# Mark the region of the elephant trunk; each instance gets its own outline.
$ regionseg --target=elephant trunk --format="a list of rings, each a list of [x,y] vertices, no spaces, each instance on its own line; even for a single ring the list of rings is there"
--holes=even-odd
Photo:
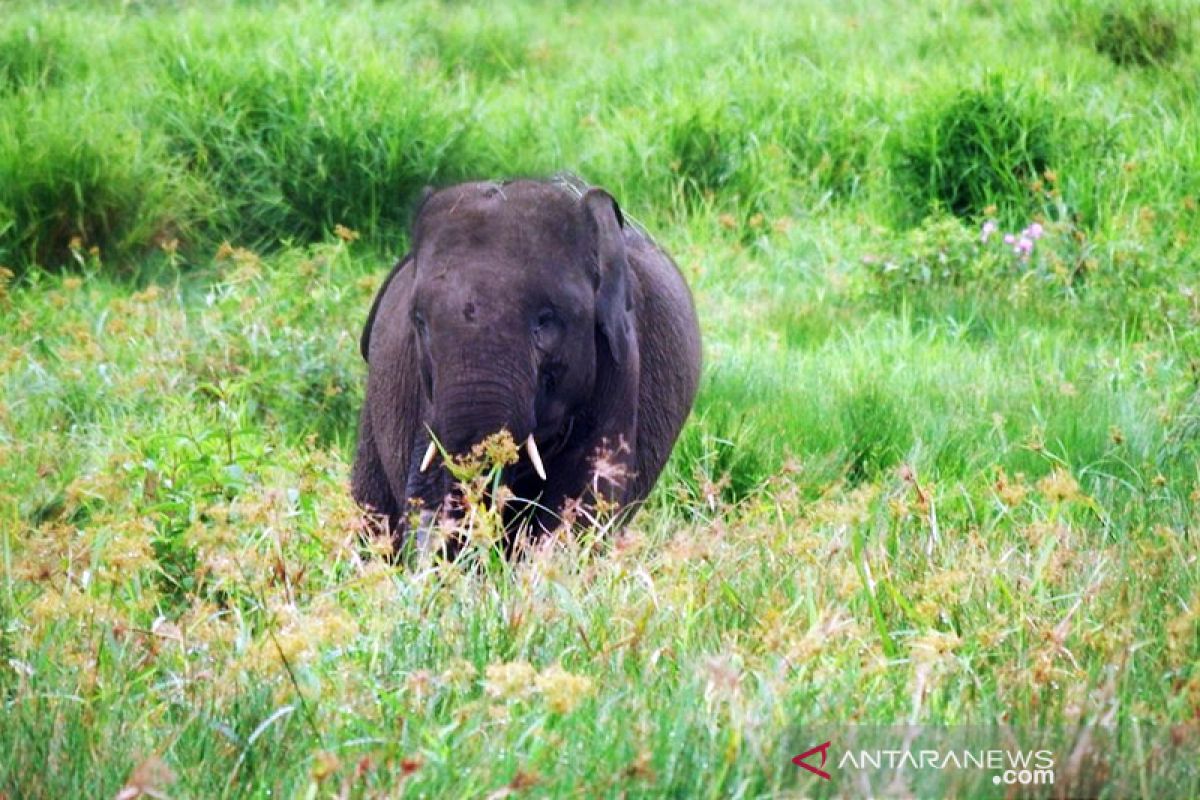
[[[475,444],[505,428],[519,444],[535,428],[534,405],[536,376],[531,366],[521,370],[497,360],[485,372],[468,368],[457,370],[434,389],[432,429],[446,450],[454,454],[465,454]]]
[[[494,381],[477,379],[457,382],[435,391],[432,416],[428,424],[442,449],[453,455],[461,455],[470,451],[471,447],[501,429],[508,429],[514,437],[527,435],[532,428],[531,414],[522,410],[531,404],[519,402],[519,396]],[[429,510],[457,516],[457,491],[450,473],[441,467],[441,459],[423,445],[413,450],[409,466],[405,496]],[[423,521],[417,537],[428,535]],[[430,441],[424,437],[417,441]]]

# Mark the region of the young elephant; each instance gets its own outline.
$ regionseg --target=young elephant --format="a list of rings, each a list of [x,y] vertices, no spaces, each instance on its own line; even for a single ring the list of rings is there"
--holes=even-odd
[[[385,517],[399,544],[414,504],[435,512],[455,489],[429,434],[450,454],[461,454],[491,434],[505,428],[522,447],[521,460],[505,469],[502,479],[517,497],[537,501],[533,531],[557,527],[557,513],[571,500],[594,504],[597,494],[627,510],[651,491],[692,406],[701,367],[700,331],[689,291],[673,261],[641,232],[627,224],[610,194],[567,182],[519,181],[503,183],[469,183],[429,194],[416,214],[411,253],[397,263],[374,299],[359,346],[369,368],[352,484],[357,503]]]

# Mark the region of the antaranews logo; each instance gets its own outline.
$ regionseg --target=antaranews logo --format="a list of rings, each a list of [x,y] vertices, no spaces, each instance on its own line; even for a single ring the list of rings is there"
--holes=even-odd
[[[981,800],[1002,800],[1015,794],[1033,800],[1060,797],[1126,797],[1151,796],[1165,800],[1200,800],[1200,729],[1142,725],[1133,722],[1108,726],[1090,722],[1064,727],[1033,727],[1002,725],[870,725],[830,722],[819,722],[792,728],[781,746],[780,763],[789,758],[790,781],[802,792],[815,796],[850,792],[857,796],[969,797]],[[1148,765],[1141,756],[1144,743],[1153,742],[1154,762]]]
[[[837,748],[831,757],[832,738],[793,757],[792,763],[824,780],[832,781],[831,770],[835,767],[841,771],[849,770],[857,774],[896,774],[904,772],[958,772],[975,770],[997,773],[991,776],[992,785],[1049,786],[1055,783],[1055,754],[1047,749],[966,748],[940,746],[912,747],[910,740],[897,747],[861,747],[861,742],[847,748]]]
[[[827,741],[822,744],[812,748],[792,758],[793,763],[809,771],[826,780],[831,780],[831,774],[806,762],[806,759],[814,755],[819,752],[821,757],[820,767],[824,768],[827,758],[827,752],[831,745],[831,741]]]

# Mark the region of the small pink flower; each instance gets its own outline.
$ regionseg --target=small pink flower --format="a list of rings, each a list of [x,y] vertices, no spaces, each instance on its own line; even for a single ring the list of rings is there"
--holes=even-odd
[[[1004,235],[1003,240],[1004,244],[1011,246],[1015,245],[1017,241],[1017,237],[1013,234],[1009,233]]]
[[[998,228],[996,221],[989,219],[982,225],[980,241],[983,242],[987,242],[992,235],[997,232]]]
[[[1034,240],[1036,240],[1042,237],[1044,233],[1044,227],[1039,223],[1034,221],[1023,233],[1023,235]]]
[[[1034,240],[1023,234],[1013,248],[1014,254],[1024,259],[1029,257],[1034,247]]]

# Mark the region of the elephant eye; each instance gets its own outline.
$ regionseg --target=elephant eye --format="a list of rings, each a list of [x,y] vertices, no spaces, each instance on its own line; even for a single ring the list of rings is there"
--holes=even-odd
[[[426,323],[423,315],[418,311],[413,312],[413,323],[419,333],[424,336],[426,332]]]
[[[535,330],[540,331],[552,325],[557,319],[555,312],[551,309],[547,308],[541,310],[537,316],[535,323]]]

